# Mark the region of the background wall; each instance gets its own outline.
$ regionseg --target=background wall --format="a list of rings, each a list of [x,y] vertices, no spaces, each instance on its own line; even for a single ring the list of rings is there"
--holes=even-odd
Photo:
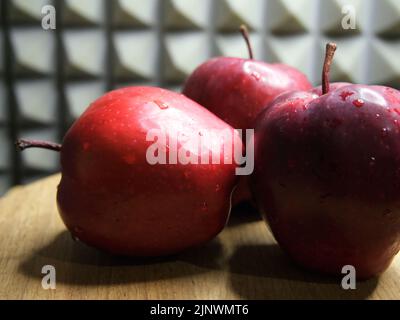
[[[280,61],[294,66],[305,72],[316,85],[319,81],[325,43],[330,39],[336,41],[339,47],[333,66],[333,80],[383,84],[400,87],[400,0],[109,0],[1,0],[0,59],[0,195],[12,184],[25,183],[58,170],[58,154],[40,150],[30,150],[20,154],[14,151],[13,142],[18,137],[38,138],[60,142],[66,130],[88,105],[92,101],[109,89],[129,85],[157,85],[179,91],[186,76],[198,65],[209,57],[217,55],[247,56],[246,48],[238,30],[240,24],[245,23],[250,27],[252,40],[257,58],[272,62]],[[47,4],[55,5],[57,15],[57,30],[42,30],[42,7]],[[357,29],[345,31],[341,25],[343,17],[342,8],[349,3],[356,9]]]

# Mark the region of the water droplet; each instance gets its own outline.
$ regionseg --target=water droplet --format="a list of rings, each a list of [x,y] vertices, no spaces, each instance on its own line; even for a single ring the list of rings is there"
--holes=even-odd
[[[365,103],[364,100],[360,99],[357,99],[353,101],[353,105],[357,107],[358,108],[359,108],[363,107]]]
[[[342,92],[341,92],[340,96],[343,101],[344,101],[350,96],[354,94],[354,92],[344,91]]]
[[[251,75],[255,80],[259,81],[261,79],[261,75],[257,72],[252,72]]]
[[[383,137],[387,137],[389,133],[389,129],[387,128],[383,128],[381,131],[381,136]]]
[[[380,118],[381,115],[380,114],[376,114],[376,117],[377,119]]]
[[[370,166],[374,166],[375,164],[376,158],[375,157],[371,157],[370,160],[369,164]]]
[[[158,107],[162,110],[164,110],[169,108],[168,104],[165,103],[161,101],[157,100],[155,100],[154,103],[157,104]]]
[[[208,205],[206,201],[203,201],[201,205],[201,211],[204,211],[202,212],[208,211]]]
[[[222,189],[221,188],[220,184],[217,184],[215,190],[217,192],[218,192]]]

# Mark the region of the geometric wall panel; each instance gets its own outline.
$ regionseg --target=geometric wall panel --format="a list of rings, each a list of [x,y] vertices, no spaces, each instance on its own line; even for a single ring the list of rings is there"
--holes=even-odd
[[[37,23],[41,21],[42,17],[41,11],[44,5],[53,4],[53,0],[10,0],[9,3],[9,14],[10,20],[14,22],[25,23]]]
[[[0,196],[6,193],[7,189],[8,190],[12,183],[11,180],[11,175],[6,173],[7,174],[0,174]]]
[[[155,24],[157,13],[158,0],[113,0],[111,6],[112,4],[112,25],[118,27],[149,27]]]
[[[11,32],[12,46],[15,62],[15,70],[17,74],[44,75],[53,72],[54,68],[54,60],[55,40],[53,35],[51,32],[47,32],[40,28],[35,28],[23,27],[25,28],[12,29]]]
[[[263,12],[265,11],[265,7],[266,1],[260,0],[248,0],[244,1],[240,0],[220,0],[215,2],[216,7],[215,10],[216,14],[215,17],[215,21],[216,27],[218,31],[229,32],[233,32],[237,31],[239,25],[243,23],[247,24],[250,29],[258,29],[262,27],[263,21]]]
[[[297,68],[304,73],[309,74],[309,71],[312,57],[309,53],[314,50],[313,43],[313,38],[309,35],[302,35],[298,36],[294,36],[289,38],[285,37],[271,37],[267,44],[267,50],[269,54],[268,62],[282,62]],[[297,54],[293,54],[294,51]]]
[[[116,32],[113,37],[115,53],[114,64],[114,76],[120,79],[127,79],[150,80],[156,76],[156,63],[157,59],[158,43],[156,35],[151,31],[147,31],[127,32],[123,31],[121,32]]]
[[[393,86],[400,87],[400,66],[399,59],[400,45],[400,41],[393,42],[391,41],[375,40],[372,46],[370,67],[369,72],[369,78],[372,83],[381,84],[389,84]]]
[[[194,33],[187,33],[179,35],[166,35],[164,40],[165,50],[165,55],[163,58],[165,80],[174,81],[183,81],[195,68],[209,57],[209,52],[207,44],[207,36],[200,32]]]
[[[52,80],[37,80],[33,82],[24,80],[26,81],[19,81],[16,84],[16,93],[17,103],[21,117],[26,122],[44,125],[50,125],[57,122],[56,103],[56,88]]]
[[[103,0],[66,0],[64,4],[63,16],[62,18],[64,24],[69,26],[73,25],[82,26],[98,25],[102,23],[104,19],[105,11]]]
[[[0,30],[0,74],[1,76],[4,71],[4,49],[3,37],[3,33],[1,29]]]
[[[218,55],[232,57],[237,57],[248,58],[249,56],[248,47],[247,49],[246,43],[243,38],[238,31],[235,34],[221,35],[217,37],[217,45]],[[254,33],[249,33],[253,49],[255,59],[262,60],[262,55],[263,41],[262,37]]]
[[[105,54],[106,40],[104,34],[99,30],[68,30],[63,35],[63,40],[65,59],[65,67],[67,76],[82,77],[88,76],[91,77],[99,76],[104,73],[105,63]]]
[[[372,24],[374,32],[384,37],[394,37],[400,35],[400,2],[397,0],[383,0],[375,3],[374,12],[374,18]]]
[[[6,103],[6,90],[4,82],[0,80],[0,125],[6,122],[8,117],[8,113]]]
[[[210,0],[165,0],[164,8],[165,12],[164,25],[169,30],[178,29],[192,29],[205,28],[207,25],[210,9]]]
[[[1,148],[0,153],[0,172],[7,171],[10,167],[10,162],[11,158],[10,157],[9,138],[7,129],[3,126],[0,126],[0,144]]]
[[[95,82],[76,82],[68,84],[66,88],[66,93],[67,103],[70,115],[75,119],[79,117],[88,107],[92,103],[104,93],[104,84],[101,82]]]
[[[288,34],[304,32],[311,29],[312,15],[313,14],[312,7],[313,3],[309,0],[298,0],[294,1],[290,0],[274,0],[269,2],[268,11],[268,20],[267,22],[272,33],[277,34]]]

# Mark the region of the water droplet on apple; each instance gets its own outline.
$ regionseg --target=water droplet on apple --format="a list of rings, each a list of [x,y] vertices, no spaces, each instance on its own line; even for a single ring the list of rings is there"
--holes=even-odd
[[[261,77],[260,73],[256,72],[252,72],[251,75],[255,80],[259,81],[261,78]]]
[[[389,129],[387,128],[382,128],[381,132],[381,136],[383,137],[387,137],[389,133]]]
[[[154,103],[162,110],[168,109],[169,108],[168,104],[165,103],[161,101],[157,100],[155,100]]]
[[[340,96],[343,101],[344,101],[350,96],[354,94],[354,92],[346,91],[342,91],[344,92],[341,92]]]
[[[201,211],[204,211],[202,212],[208,211],[208,205],[206,201],[203,201],[201,205]]]
[[[376,161],[376,158],[375,157],[371,157],[370,160],[369,164],[370,166],[374,166]]]
[[[217,192],[218,192],[222,189],[221,188],[220,184],[217,184],[215,190]]]
[[[360,99],[357,99],[353,101],[353,105],[357,107],[358,108],[359,108],[363,107],[365,103],[364,100]]]

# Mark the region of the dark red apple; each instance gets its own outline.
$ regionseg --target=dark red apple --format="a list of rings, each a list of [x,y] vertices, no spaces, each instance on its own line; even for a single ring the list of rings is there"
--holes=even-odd
[[[323,89],[321,95],[308,91],[297,91],[280,95],[260,117],[257,122],[255,140],[255,171],[251,178],[251,185],[260,210],[267,220],[280,246],[300,265],[321,272],[340,275],[343,265],[355,266],[358,278],[365,279],[381,273],[388,267],[400,248],[400,92],[389,87],[360,85],[337,85],[330,90],[328,76],[330,63],[336,48],[335,44],[328,44],[324,72]]]
[[[201,136],[209,130],[224,130],[234,134],[233,129],[206,109],[182,95],[158,88],[144,87],[130,87],[110,92],[94,102],[74,124],[65,136],[62,146],[33,142],[20,141],[19,146],[23,148],[38,146],[47,147],[61,151],[62,177],[57,196],[59,210],[63,221],[74,237],[92,246],[117,254],[136,256],[156,256],[172,254],[203,243],[213,238],[223,229],[230,211],[230,195],[237,181],[235,174],[236,165],[224,162],[224,148],[226,143],[232,148],[243,148],[240,137],[234,140],[205,140],[203,146],[210,156],[220,160],[220,164],[203,164],[200,158],[201,154],[197,146],[184,143],[185,136],[195,135]],[[189,157],[194,157],[201,164],[150,164],[147,157],[149,149],[156,142],[149,139],[149,131],[157,129],[165,132],[168,140],[160,142],[166,153],[168,160],[172,150],[172,129],[182,137],[175,148]],[[160,150],[154,153],[159,156]]]
[[[311,89],[312,86],[304,74],[294,68],[284,64],[269,64],[254,59],[246,27],[242,26],[241,30],[249,50],[250,59],[227,57],[216,57],[199,66],[186,81],[183,91],[185,95],[208,109],[236,129],[254,129],[255,119],[264,108],[278,95],[287,91]],[[250,195],[247,185],[247,179],[243,178],[234,197],[234,203],[249,199]]]

